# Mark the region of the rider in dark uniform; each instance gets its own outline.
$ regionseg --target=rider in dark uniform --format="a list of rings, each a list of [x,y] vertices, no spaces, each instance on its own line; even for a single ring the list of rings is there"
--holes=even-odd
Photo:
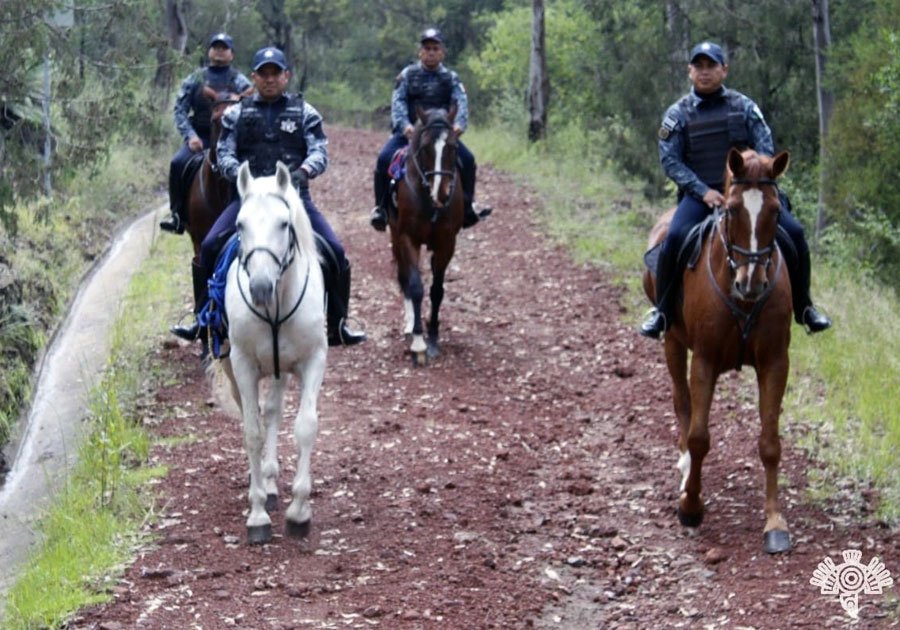
[[[223,130],[217,146],[218,167],[223,175],[232,182],[236,181],[240,164],[248,160],[253,177],[275,175],[278,160],[288,165],[295,186],[303,202],[315,233],[327,243],[323,269],[326,282],[328,338],[329,345],[354,345],[366,340],[365,333],[351,330],[346,322],[350,292],[350,266],[340,241],[325,218],[316,207],[310,196],[309,181],[324,172],[328,164],[327,143],[320,114],[299,95],[285,92],[290,75],[284,54],[277,48],[267,47],[258,51],[254,57],[252,78],[257,92],[229,108],[223,116]],[[235,223],[240,207],[240,199],[236,199],[227,206],[202,242],[200,260],[207,279],[212,276],[219,251],[235,230]],[[172,333],[191,341],[199,336],[199,326],[196,322],[190,327],[172,327]]]
[[[772,135],[758,106],[746,96],[723,86],[728,69],[722,49],[718,44],[705,42],[693,47],[688,73],[693,86],[693,90],[667,109],[659,133],[659,154],[664,171],[679,187],[679,203],[660,250],[656,278],[656,305],[639,329],[642,335],[657,339],[672,324],[679,291],[677,258],[685,238],[692,227],[703,221],[713,208],[724,205],[723,180],[726,158],[730,147],[749,148],[768,156],[775,155]],[[782,207],[777,223],[786,230],[792,242],[779,244],[789,270],[795,319],[813,333],[828,329],[832,322],[814,307],[809,295],[811,267],[809,250],[801,224],[791,215],[788,198],[779,190]]]
[[[175,102],[174,111],[175,126],[185,142],[170,162],[169,193],[172,216],[159,224],[161,229],[179,234],[184,232],[186,220],[184,204],[185,191],[182,186],[182,173],[191,156],[208,147],[210,137],[212,105],[202,92],[204,86],[212,87],[217,92],[228,91],[239,95],[252,87],[250,81],[241,73],[230,66],[234,56],[232,38],[223,32],[210,37],[207,54],[209,65],[194,71],[183,81]]]
[[[445,54],[443,35],[436,28],[428,28],[420,36],[419,61],[404,68],[398,76],[392,96],[391,113],[393,135],[384,146],[379,154],[374,175],[375,208],[371,212],[370,223],[378,231],[386,230],[386,212],[390,182],[388,171],[393,154],[410,141],[416,119],[416,107],[448,109],[454,101],[457,105],[457,112],[454,123],[454,130],[460,135],[466,130],[468,119],[468,104],[466,92],[456,72],[448,69],[442,64]],[[460,141],[458,145],[458,157],[461,168],[461,182],[465,199],[464,228],[470,227],[491,213],[491,207],[479,207],[474,201],[476,174],[475,158],[469,149]]]

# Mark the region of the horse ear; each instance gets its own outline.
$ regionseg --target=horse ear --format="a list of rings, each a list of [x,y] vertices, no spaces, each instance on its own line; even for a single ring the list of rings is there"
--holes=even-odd
[[[416,105],[416,115],[418,120],[424,125],[426,121],[426,114],[424,109],[420,105]]]
[[[790,156],[788,151],[781,151],[773,159],[772,169],[773,167],[773,179],[781,176],[787,171],[790,160]]]
[[[451,127],[455,121],[455,118],[458,112],[457,102],[453,101],[450,106],[448,113],[448,122],[450,123]]]
[[[283,195],[291,184],[291,177],[287,166],[283,162],[279,160],[276,165],[276,183],[280,193]]]
[[[735,175],[742,172],[744,168],[744,162],[743,157],[740,151],[733,146],[729,151],[727,158],[728,167],[731,173]]]
[[[248,190],[251,178],[249,163],[248,161],[244,161],[239,168],[237,180],[237,187],[239,195],[243,200],[245,194]]]

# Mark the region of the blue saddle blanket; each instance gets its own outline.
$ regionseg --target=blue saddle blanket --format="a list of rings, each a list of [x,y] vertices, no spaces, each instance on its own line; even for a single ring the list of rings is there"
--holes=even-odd
[[[228,322],[225,307],[225,290],[228,271],[232,263],[237,256],[240,245],[240,240],[236,233],[226,243],[217,260],[215,270],[212,277],[208,282],[208,298],[197,317],[199,326],[207,332],[210,344],[210,349],[214,357],[219,358],[223,357],[223,348],[228,336]],[[227,347],[224,354],[227,355]]]

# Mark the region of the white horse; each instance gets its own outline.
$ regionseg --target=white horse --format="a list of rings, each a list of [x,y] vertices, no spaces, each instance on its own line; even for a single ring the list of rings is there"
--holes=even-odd
[[[231,393],[241,410],[245,445],[250,467],[250,513],[246,522],[249,544],[262,544],[272,539],[270,512],[278,507],[277,431],[283,412],[283,396],[288,372],[297,375],[302,385],[300,405],[293,427],[298,460],[292,487],[292,500],[286,512],[286,532],[299,537],[308,533],[311,514],[309,499],[311,490],[310,461],[317,430],[317,401],[326,366],[327,344],[325,328],[324,283],[310,220],[292,183],[287,167],[279,161],[275,176],[253,179],[246,161],[239,169],[237,185],[242,205],[235,224],[241,241],[240,253],[228,270],[225,298],[229,327],[230,356],[221,365],[231,381]],[[260,412],[260,381],[265,377],[274,377],[263,407]]]

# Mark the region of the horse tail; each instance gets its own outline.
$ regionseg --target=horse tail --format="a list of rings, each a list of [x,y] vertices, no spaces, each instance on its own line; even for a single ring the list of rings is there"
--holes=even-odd
[[[240,397],[234,377],[230,359],[226,356],[220,360],[210,361],[206,368],[205,373],[211,387],[215,400],[224,413],[235,419],[241,419],[242,415]]]

